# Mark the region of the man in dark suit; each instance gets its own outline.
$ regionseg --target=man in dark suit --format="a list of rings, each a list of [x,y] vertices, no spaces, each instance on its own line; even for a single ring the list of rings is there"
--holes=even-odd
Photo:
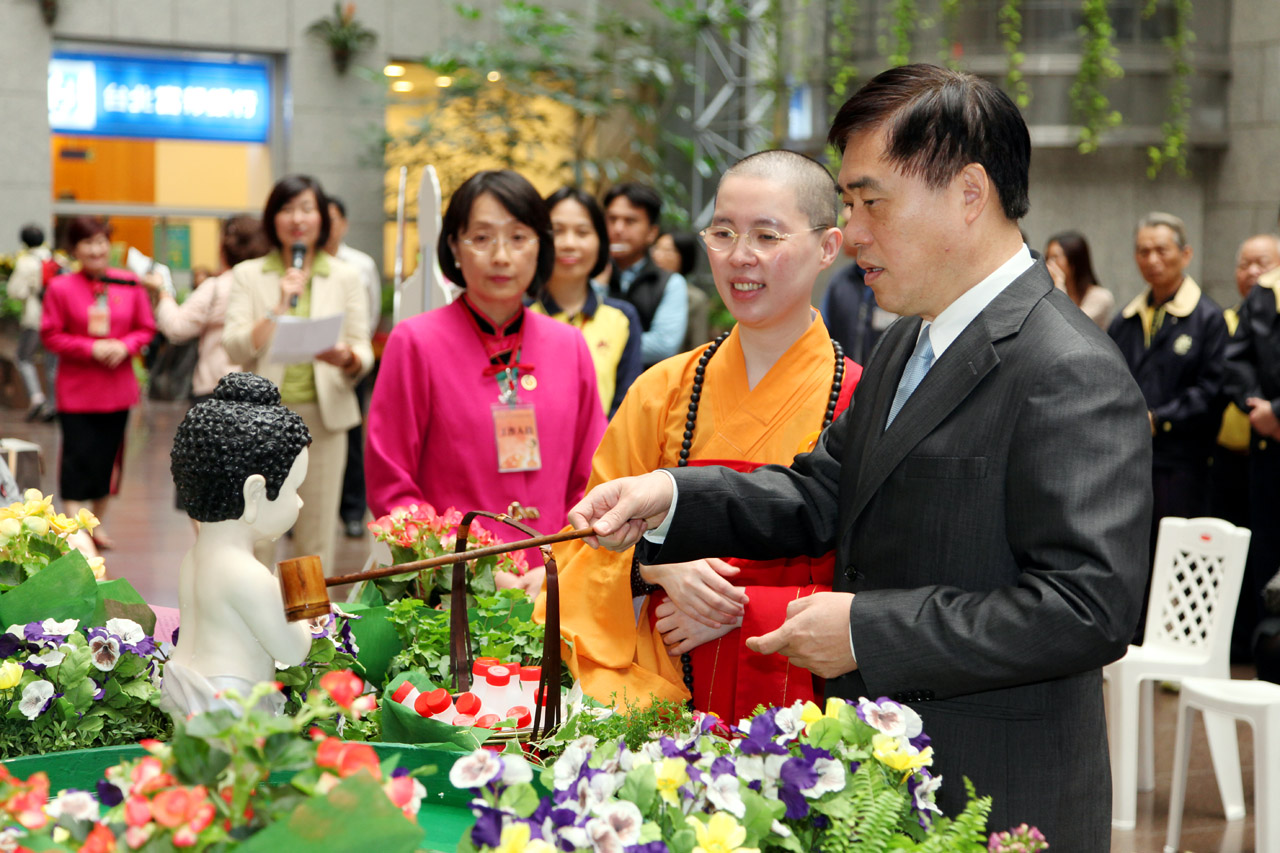
[[[904,317],[886,331],[858,386],[852,408],[788,469],[773,465],[745,475],[714,467],[656,472],[600,485],[569,513],[573,526],[593,525],[600,543],[616,548],[646,537],[644,561],[669,562],[712,553],[768,558],[838,549],[835,591],[793,602],[782,627],[747,642],[763,653],[781,652],[827,680],[828,694],[846,698],[889,696],[917,708],[938,751],[933,770],[946,777],[938,802],[951,815],[963,805],[965,775],[995,800],[990,825],[998,829],[1025,821],[1042,828],[1055,850],[1108,850],[1112,799],[1100,668],[1123,654],[1134,627],[1148,558],[1146,535],[1151,509],[1149,425],[1143,398],[1112,343],[1054,284],[1022,242],[1016,220],[1026,213],[1030,145],[1025,123],[1008,97],[986,81],[932,66],[914,65],[883,72],[855,94],[838,114],[829,139],[844,153],[839,183],[847,206],[846,242],[854,242],[880,306]]]

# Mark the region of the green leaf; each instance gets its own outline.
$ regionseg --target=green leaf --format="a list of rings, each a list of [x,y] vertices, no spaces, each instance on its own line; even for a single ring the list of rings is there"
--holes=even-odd
[[[47,568],[0,596],[0,625],[22,624],[51,618],[56,620],[77,619],[85,626],[94,614],[98,602],[96,583],[85,559],[79,551],[73,550],[51,563]]]
[[[179,780],[188,785],[200,784],[212,787],[216,785],[219,774],[230,764],[231,758],[230,754],[220,749],[215,749],[209,742],[178,729],[172,740],[173,755]]]
[[[499,798],[499,806],[513,811],[520,817],[528,817],[536,810],[540,802],[540,797],[531,784],[520,784],[506,789]]]
[[[657,793],[656,774],[652,764],[646,764],[635,768],[627,775],[618,793],[618,798],[635,803],[642,813],[648,813],[653,803]]]
[[[97,691],[97,685],[93,680],[87,677],[82,677],[64,689],[64,695],[78,710],[83,711],[89,708]]]

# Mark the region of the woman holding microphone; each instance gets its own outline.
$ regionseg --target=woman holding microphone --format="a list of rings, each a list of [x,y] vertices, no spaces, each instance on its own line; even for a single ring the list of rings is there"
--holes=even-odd
[[[367,293],[357,271],[323,251],[330,229],[329,207],[320,182],[306,175],[291,175],[281,179],[269,194],[262,218],[264,233],[272,249],[266,256],[235,265],[223,342],[231,361],[278,384],[283,403],[303,417],[312,437],[309,471],[299,493],[304,503],[294,530],[293,550],[297,555],[318,554],[327,574],[337,573],[333,553],[343,472],[346,460],[346,432],[362,419],[353,387],[374,363],[369,341]],[[337,314],[343,317],[338,342],[309,361],[285,365],[275,361],[270,354],[281,317],[321,318]],[[274,564],[275,543],[259,543],[258,558],[268,565]]]

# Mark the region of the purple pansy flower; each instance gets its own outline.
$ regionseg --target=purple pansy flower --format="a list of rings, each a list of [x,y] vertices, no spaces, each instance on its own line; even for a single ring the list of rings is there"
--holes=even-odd
[[[773,714],[777,709],[772,709],[750,720],[750,727],[746,737],[738,742],[739,750],[745,755],[755,755],[767,753],[779,755],[788,754],[788,749],[774,740],[781,732],[773,721]]]
[[[496,847],[500,844],[503,825],[503,813],[486,805],[477,803],[473,805],[473,810],[477,816],[471,835],[472,841],[477,847]]]

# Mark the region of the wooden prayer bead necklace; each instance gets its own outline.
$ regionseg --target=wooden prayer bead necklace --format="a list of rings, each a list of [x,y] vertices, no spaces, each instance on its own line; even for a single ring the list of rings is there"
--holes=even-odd
[[[725,331],[711,343],[700,358],[696,368],[677,467],[687,467],[707,365],[709,361],[730,333]],[[841,390],[845,366],[843,350],[838,341],[832,339],[835,361],[833,384],[821,428],[824,430],[833,422]],[[681,653],[683,681],[692,696],[693,692],[693,670],[690,652]],[[692,698],[689,704],[693,707]]]

